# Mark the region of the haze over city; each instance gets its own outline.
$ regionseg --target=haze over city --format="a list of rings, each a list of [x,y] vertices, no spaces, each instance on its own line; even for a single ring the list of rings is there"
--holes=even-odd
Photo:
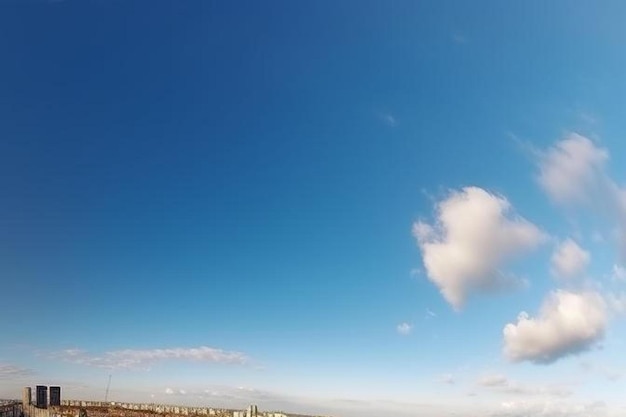
[[[62,385],[64,398],[103,401],[110,377],[108,400],[237,408],[258,404],[259,409],[338,416],[626,416],[625,379],[626,237],[626,2],[581,0],[529,1],[347,1],[0,0],[0,295],[0,398],[20,398],[23,386]]]

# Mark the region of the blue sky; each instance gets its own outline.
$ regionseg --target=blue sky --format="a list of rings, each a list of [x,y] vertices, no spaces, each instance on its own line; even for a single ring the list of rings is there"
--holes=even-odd
[[[23,385],[62,383],[64,398],[102,399],[111,374],[111,399],[240,407],[257,402],[260,408],[351,416],[388,414],[445,416],[470,413],[497,415],[626,415],[620,387],[625,376],[624,340],[626,233],[626,119],[622,116],[626,94],[624,1],[531,1],[255,2],[72,0],[1,0],[0,5],[0,273],[3,310],[0,319],[0,397],[17,397]]]

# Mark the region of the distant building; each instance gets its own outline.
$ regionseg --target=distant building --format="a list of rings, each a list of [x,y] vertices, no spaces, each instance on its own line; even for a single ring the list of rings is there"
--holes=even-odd
[[[47,386],[43,386],[39,385],[37,386],[36,387],[36,406],[40,408],[47,408],[48,394],[47,390]]]
[[[61,387],[57,386],[51,386],[50,389],[50,398],[49,405],[52,406],[60,406],[61,404]]]
[[[24,387],[23,389],[22,402],[23,406],[26,406],[31,405],[32,401],[32,392],[31,387]]]
[[[255,405],[251,405],[247,408],[246,413],[246,417],[257,417],[258,411],[258,407]]]

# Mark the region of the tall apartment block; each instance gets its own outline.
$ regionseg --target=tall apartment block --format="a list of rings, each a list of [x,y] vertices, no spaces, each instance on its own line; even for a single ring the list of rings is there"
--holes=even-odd
[[[246,413],[246,417],[257,417],[258,413],[258,407],[255,405],[251,405],[247,408]]]
[[[23,388],[22,399],[22,403],[24,407],[32,404],[32,392],[31,387],[25,387]]]
[[[61,387],[59,386],[51,386],[49,387],[50,393],[50,398],[49,405],[52,406],[60,406],[61,404]]]
[[[40,408],[47,408],[47,403],[48,397],[47,386],[43,386],[40,385],[36,386],[36,403],[35,405]]]

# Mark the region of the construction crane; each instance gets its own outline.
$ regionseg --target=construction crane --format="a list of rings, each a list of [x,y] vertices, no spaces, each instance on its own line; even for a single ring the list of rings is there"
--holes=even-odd
[[[113,375],[109,375],[108,382],[106,388],[104,403],[105,401],[105,404],[108,400],[109,391],[111,380],[111,376]]]

